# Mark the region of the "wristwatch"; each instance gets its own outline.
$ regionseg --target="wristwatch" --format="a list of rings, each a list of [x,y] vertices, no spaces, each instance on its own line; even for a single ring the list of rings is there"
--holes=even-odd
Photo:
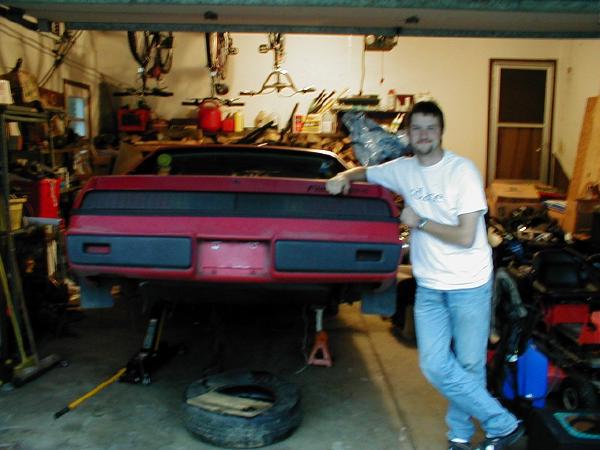
[[[418,222],[416,228],[420,230],[422,230],[429,221],[429,219],[425,218],[421,218]]]

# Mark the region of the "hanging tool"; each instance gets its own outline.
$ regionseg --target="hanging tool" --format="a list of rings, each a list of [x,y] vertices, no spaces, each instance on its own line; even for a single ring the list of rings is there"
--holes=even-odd
[[[273,71],[267,77],[258,91],[245,90],[240,92],[240,95],[252,95],[267,94],[275,92],[279,93],[283,90],[288,89],[292,91],[292,95],[299,93],[303,94],[316,91],[314,87],[297,88],[287,70],[282,68],[282,63],[285,52],[284,41],[284,36],[280,33],[268,33],[269,44],[259,46],[259,53],[266,53],[273,50],[274,54],[274,58]]]
[[[126,368],[121,368],[110,378],[97,386],[86,394],[70,403],[65,407],[59,411],[54,414],[54,418],[57,419],[77,407],[86,400],[93,396],[111,384],[119,380],[127,370]]]

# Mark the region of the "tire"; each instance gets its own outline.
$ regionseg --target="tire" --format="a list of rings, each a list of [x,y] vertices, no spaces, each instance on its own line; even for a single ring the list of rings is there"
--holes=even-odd
[[[162,74],[167,74],[171,70],[173,61],[173,36],[171,32],[166,33],[161,33],[159,40],[160,41],[157,50],[156,56],[157,60],[156,62],[160,69]]]
[[[207,60],[207,65],[210,71],[215,72],[217,79],[222,81],[225,80],[227,74],[226,71],[228,57],[230,53],[230,38],[228,33],[210,32],[212,33],[206,33],[205,37]]]
[[[288,437],[301,422],[300,393],[295,385],[266,372],[229,372],[206,377],[190,384],[186,390],[183,402],[184,420],[186,428],[193,434],[204,441],[217,446],[228,448],[255,448],[268,445]],[[211,391],[214,391],[243,398],[272,401],[274,405],[253,417],[243,417],[212,411],[188,404],[187,400]]]
[[[218,63],[218,57],[217,59],[218,51],[219,33],[213,32],[205,33],[206,56],[207,58],[207,67],[212,71],[217,71]]]
[[[128,31],[127,34],[129,47],[132,55],[138,64],[144,69],[146,69],[150,61],[150,41],[151,37],[149,32],[143,31],[138,32],[134,31]]]
[[[564,408],[570,411],[581,409],[597,409],[600,405],[600,400],[596,389],[592,383],[580,375],[571,375],[562,382],[561,389],[561,400]]]

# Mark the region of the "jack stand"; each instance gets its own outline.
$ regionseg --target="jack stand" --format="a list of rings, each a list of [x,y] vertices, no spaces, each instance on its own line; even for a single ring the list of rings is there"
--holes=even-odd
[[[316,330],[317,332],[314,344],[308,360],[308,365],[331,367],[333,364],[328,344],[328,335],[322,328],[322,319],[324,308],[320,308],[316,310]]]
[[[162,333],[168,310],[167,305],[163,302],[158,302],[152,309],[151,318],[150,318],[141,350],[132,357],[127,364],[126,370],[120,379],[120,381],[131,383],[140,383],[146,385],[152,384],[151,373],[172,357],[180,349],[177,347],[170,346],[165,342],[161,342]]]

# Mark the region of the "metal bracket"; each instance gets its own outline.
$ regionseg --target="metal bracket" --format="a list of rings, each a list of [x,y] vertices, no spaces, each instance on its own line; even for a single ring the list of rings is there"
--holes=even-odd
[[[247,95],[251,96],[276,92],[278,93],[286,89],[290,89],[293,91],[292,95],[299,93],[303,94],[316,91],[312,86],[299,89],[296,87],[287,70],[281,67],[284,54],[284,39],[282,33],[269,33],[269,44],[259,46],[259,53],[266,53],[272,49],[274,52],[274,60],[273,71],[267,77],[259,91],[252,91],[248,90],[240,91],[240,95]]]

